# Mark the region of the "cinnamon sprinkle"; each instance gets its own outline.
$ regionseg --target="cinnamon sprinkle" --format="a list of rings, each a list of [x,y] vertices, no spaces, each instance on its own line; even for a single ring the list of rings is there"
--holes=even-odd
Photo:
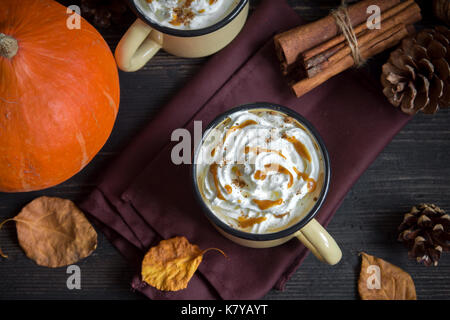
[[[291,117],[289,116],[285,116],[284,118],[284,122],[290,124],[290,123],[294,123],[295,120]]]
[[[247,186],[247,184],[242,180],[238,178],[236,178],[232,180],[232,183],[240,188],[243,188]]]
[[[169,23],[176,26],[183,24],[186,26],[189,25],[190,22],[195,16],[194,12],[191,9],[191,5],[194,0],[186,0],[182,5],[178,7],[173,9],[174,14],[172,19]]]

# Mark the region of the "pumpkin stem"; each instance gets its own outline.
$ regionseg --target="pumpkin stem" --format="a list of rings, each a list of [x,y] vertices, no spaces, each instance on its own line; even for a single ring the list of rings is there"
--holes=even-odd
[[[18,43],[16,39],[10,36],[0,33],[0,56],[10,59],[14,57],[17,53],[19,48]]]

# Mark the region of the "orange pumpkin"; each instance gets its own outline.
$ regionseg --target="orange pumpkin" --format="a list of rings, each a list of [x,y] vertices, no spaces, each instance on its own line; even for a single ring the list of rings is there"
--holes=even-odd
[[[68,179],[85,167],[99,151],[107,140],[112,130],[118,110],[120,95],[118,72],[112,53],[101,35],[85,20],[81,19],[80,29],[71,29],[67,26],[76,21],[67,8],[51,0],[0,0],[0,192],[17,192],[37,190],[56,185]]]

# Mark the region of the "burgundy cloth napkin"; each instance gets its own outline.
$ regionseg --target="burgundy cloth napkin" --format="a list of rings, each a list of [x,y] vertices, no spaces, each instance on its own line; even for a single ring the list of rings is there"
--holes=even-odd
[[[170,142],[172,130],[184,127],[193,133],[193,120],[202,121],[204,127],[219,114],[237,105],[259,101],[277,103],[293,109],[312,122],[324,140],[330,155],[332,170],[331,185],[326,202],[315,218],[326,226],[349,189],[385,146],[410,118],[389,105],[378,86],[358,72],[347,72],[336,77],[299,99],[292,94],[281,75],[271,39],[275,33],[286,30],[300,24],[300,19],[284,0],[265,0],[249,19],[244,29],[233,43],[209,60],[202,70],[168,103],[142,133],[136,137],[106,172],[101,182],[79,206],[91,215],[104,233],[137,270],[131,286],[153,299],[252,299],[261,297],[273,288],[281,289],[306,256],[307,250],[296,238],[279,247],[267,249],[252,249],[237,245],[220,235],[207,220],[195,199],[191,185],[190,165],[173,165],[170,156],[172,147],[178,142]],[[203,249],[214,247],[222,249],[228,258],[214,252],[208,252],[187,289],[177,292],[161,292],[141,282],[139,278],[139,264],[146,251],[161,240],[182,235]]]

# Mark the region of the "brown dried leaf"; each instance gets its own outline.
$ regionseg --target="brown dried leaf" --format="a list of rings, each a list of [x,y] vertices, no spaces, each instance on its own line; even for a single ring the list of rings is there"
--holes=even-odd
[[[204,254],[210,250],[216,250],[225,255],[221,250],[213,248],[204,250],[200,250],[198,246],[192,244],[184,237],[175,237],[170,239],[161,241],[157,246],[153,247],[148,251],[143,260],[141,273],[143,281],[159,290],[168,291],[176,291],[185,289],[201,262]]]
[[[72,264],[88,256],[96,249],[97,243],[97,233],[81,211],[75,205],[72,201],[58,198],[41,197],[34,200],[24,207],[20,213],[14,218],[4,221],[0,226],[9,221],[15,221],[19,243],[28,257],[33,260],[39,265],[54,268]]]
[[[358,289],[361,299],[366,300],[417,300],[414,283],[410,275],[403,270],[381,259],[362,252],[361,255],[362,259],[360,276],[358,283]],[[378,287],[376,284],[378,275],[379,284]],[[379,276],[377,273],[377,268],[379,268]]]

